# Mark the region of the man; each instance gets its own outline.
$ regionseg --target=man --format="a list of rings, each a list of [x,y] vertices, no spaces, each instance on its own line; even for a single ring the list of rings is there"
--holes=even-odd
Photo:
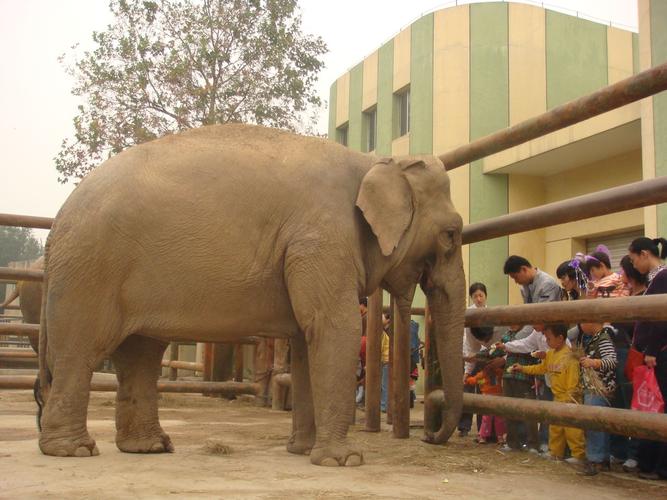
[[[504,273],[514,280],[517,284],[521,286],[521,293],[525,304],[556,301],[559,301],[561,296],[561,289],[557,282],[548,274],[532,266],[528,260],[520,256],[512,255],[505,261],[504,268]],[[521,339],[526,337],[532,333],[533,329],[532,325],[524,325],[516,336],[516,339]]]
[[[514,280],[521,288],[522,299],[525,304],[545,302],[559,301],[561,297],[561,288],[553,277],[533,266],[526,258],[512,254],[505,262],[503,272]],[[538,387],[538,398],[549,401],[554,398],[548,385],[541,384],[536,381],[536,387]],[[524,325],[514,337],[516,341],[526,338],[533,333],[533,325]],[[546,443],[548,434],[548,424],[542,423],[540,427],[540,435],[542,442],[541,450],[547,449]],[[531,447],[529,451],[536,452],[540,451]],[[539,327],[534,330],[542,331]]]

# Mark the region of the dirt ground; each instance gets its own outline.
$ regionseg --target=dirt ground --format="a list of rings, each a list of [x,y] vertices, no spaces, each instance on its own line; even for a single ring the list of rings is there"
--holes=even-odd
[[[366,464],[360,467],[330,468],[311,466],[307,457],[288,454],[284,449],[291,425],[291,414],[257,407],[248,399],[230,401],[191,394],[162,394],[160,414],[163,427],[170,434],[176,448],[174,454],[140,455],[122,453],[114,446],[114,393],[92,393],[88,420],[90,433],[97,441],[101,456],[88,458],[56,458],[42,455],[37,448],[33,398],[31,391],[0,391],[0,498],[248,498],[267,499],[300,498],[344,498],[365,499],[414,498],[433,499],[446,497],[465,498],[602,498],[607,499],[648,498],[667,498],[667,486],[664,482],[652,483],[622,472],[605,473],[593,478],[580,477],[572,467],[523,453],[502,454],[494,445],[478,445],[470,438],[454,438],[446,446],[431,446],[419,441],[423,430],[414,428],[408,440],[393,439],[388,425],[379,433],[363,432],[363,412],[359,411],[349,436],[363,447]],[[414,420],[421,420],[422,404],[413,413]]]

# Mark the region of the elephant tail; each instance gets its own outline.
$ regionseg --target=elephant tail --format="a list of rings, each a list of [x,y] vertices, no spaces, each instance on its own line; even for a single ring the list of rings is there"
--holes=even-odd
[[[0,303],[0,308],[4,308],[7,306],[19,297],[19,295],[20,281],[15,287],[10,296],[1,304]]]
[[[40,317],[39,346],[38,352],[39,366],[39,372],[34,387],[34,397],[38,406],[37,419],[37,426],[41,432],[41,419],[43,406],[47,400],[52,379],[52,375],[48,367],[47,358],[47,347],[48,343],[47,328],[47,316],[46,312],[48,283],[48,270],[46,264],[48,261],[48,255],[49,239],[47,236],[47,241],[45,245],[44,266],[44,273],[42,287],[42,297]]]

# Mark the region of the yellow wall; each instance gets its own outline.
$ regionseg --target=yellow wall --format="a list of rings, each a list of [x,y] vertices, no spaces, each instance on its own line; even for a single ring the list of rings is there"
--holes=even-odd
[[[608,64],[608,84],[610,85],[633,75],[633,53],[632,34],[631,32],[611,27],[607,27],[607,42]]]
[[[378,66],[378,51],[376,51],[363,61],[363,84],[362,107],[364,111],[377,104],[377,88]]]
[[[508,200],[510,213],[542,205],[545,199],[545,189],[543,177],[520,175],[510,175],[508,185],[509,193]],[[508,255],[519,255],[528,259],[533,266],[544,269],[545,259],[545,229],[539,229],[509,236]],[[508,295],[510,304],[521,304],[522,300],[519,287],[509,281]]]
[[[510,126],[546,111],[547,100],[546,95],[546,61],[545,14],[544,9],[529,5],[509,3],[509,10],[509,105],[509,112]]]
[[[349,120],[349,97],[350,77],[350,73],[348,72],[337,79],[336,117],[336,127],[338,127]]]
[[[404,156],[409,154],[409,150],[410,144],[409,139],[410,133],[402,136],[392,141],[392,156]]]
[[[434,154],[438,155],[469,142],[469,7],[465,5],[434,12],[434,37],[433,148]],[[469,166],[465,165],[449,172],[451,187],[451,196],[455,207],[462,217],[465,225],[469,222]],[[464,271],[469,276],[469,248],[466,244],[463,248]]]
[[[395,92],[401,89],[410,83],[411,55],[411,27],[408,27],[397,35],[394,39],[394,55],[393,78],[393,91]]]
[[[641,180],[641,151],[637,150],[619,156],[590,164],[552,176],[544,178],[545,194],[545,204]],[[545,271],[553,275],[557,266],[578,251],[585,250],[585,238],[640,228],[644,222],[642,209],[634,209],[618,213],[590,218],[545,228]]]

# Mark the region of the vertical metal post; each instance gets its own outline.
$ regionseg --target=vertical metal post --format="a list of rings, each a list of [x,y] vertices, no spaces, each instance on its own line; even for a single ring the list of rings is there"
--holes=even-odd
[[[410,410],[409,386],[410,364],[410,303],[400,300],[396,300],[393,310],[394,324],[394,334],[393,343],[394,347],[393,360],[393,398],[392,413],[393,435],[397,438],[409,438]]]
[[[366,365],[365,388],[365,405],[366,423],[365,430],[372,432],[379,432],[381,428],[380,399],[381,399],[381,345],[383,328],[382,325],[382,290],[378,289],[368,297],[367,327],[366,338]]]

